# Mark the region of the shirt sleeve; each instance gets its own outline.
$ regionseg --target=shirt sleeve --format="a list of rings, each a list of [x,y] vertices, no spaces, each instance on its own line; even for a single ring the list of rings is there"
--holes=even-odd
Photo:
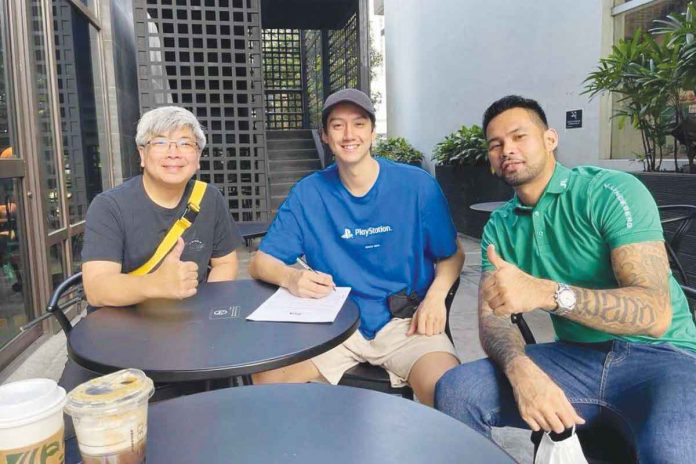
[[[233,220],[225,204],[225,200],[217,188],[209,186],[210,192],[215,193],[215,207],[216,211],[215,218],[214,242],[211,257],[218,258],[227,255],[239,247],[242,242],[242,237],[236,224]]]
[[[663,241],[664,237],[658,210],[654,199],[643,183],[631,174],[611,170],[607,175],[598,177],[595,184],[590,189],[592,197],[590,201],[591,214],[593,222],[611,248],[615,248],[627,244],[651,241]]]
[[[303,231],[300,225],[300,219],[302,216],[302,208],[301,201],[298,197],[296,185],[291,191],[277,212],[276,216],[260,245],[259,250],[276,258],[288,265],[295,263],[296,259],[304,253]]]
[[[482,271],[486,272],[495,270],[493,266],[488,259],[487,253],[487,249],[490,244],[495,245],[498,252],[500,248],[495,239],[495,226],[492,220],[489,219],[484,228],[481,240],[481,249]],[[491,214],[491,218],[494,216]]]
[[[83,262],[94,261],[108,261],[122,263],[123,259],[125,234],[120,215],[117,205],[110,199],[103,195],[97,195],[89,206],[86,217],[84,241],[81,256]]]
[[[457,249],[457,234],[450,213],[448,204],[442,191],[436,181],[431,176],[425,184],[420,200],[420,205],[424,212],[423,217],[423,222],[425,250],[430,256],[434,260],[444,259],[453,255]]]

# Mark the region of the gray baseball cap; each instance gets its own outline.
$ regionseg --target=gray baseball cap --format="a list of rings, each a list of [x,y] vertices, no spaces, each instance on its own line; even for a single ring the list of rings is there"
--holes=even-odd
[[[339,103],[351,103],[363,109],[369,116],[373,124],[375,123],[375,110],[372,102],[369,96],[358,89],[349,88],[337,91],[329,96],[324,103],[322,111],[322,125],[326,127],[327,120],[332,108]]]

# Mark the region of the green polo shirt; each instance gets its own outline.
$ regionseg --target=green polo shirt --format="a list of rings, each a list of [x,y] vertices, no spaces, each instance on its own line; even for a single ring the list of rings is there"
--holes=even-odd
[[[569,169],[557,163],[554,173],[545,191],[535,207],[524,206],[516,196],[492,214],[485,227],[482,239],[482,264],[485,271],[494,270],[487,257],[487,246],[493,243],[502,258],[534,276],[589,289],[603,289],[618,288],[611,264],[610,254],[612,249],[626,244],[664,240],[663,233],[656,204],[650,193],[638,179],[628,173],[586,166]],[[613,335],[590,328],[561,317],[551,315],[556,334],[559,340],[579,342],[599,342],[614,339],[651,343],[667,342],[677,346],[696,350],[696,330],[685,296],[670,271],[669,280],[673,315],[671,325],[662,337]]]

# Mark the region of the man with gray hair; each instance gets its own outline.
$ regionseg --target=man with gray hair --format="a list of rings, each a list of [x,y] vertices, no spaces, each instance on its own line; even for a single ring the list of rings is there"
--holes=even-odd
[[[194,295],[200,282],[232,280],[236,277],[238,265],[236,251],[242,240],[217,187],[202,184],[195,190],[195,175],[206,139],[200,124],[192,113],[181,107],[167,106],[151,110],[144,114],[138,124],[136,138],[143,174],[129,179],[119,186],[98,195],[92,202],[87,213],[82,260],[83,281],[87,299],[91,306],[126,306],[155,298],[182,299]],[[158,260],[153,257],[170,230],[179,220],[191,224],[165,251]],[[192,203],[196,191],[202,193],[201,201]]]

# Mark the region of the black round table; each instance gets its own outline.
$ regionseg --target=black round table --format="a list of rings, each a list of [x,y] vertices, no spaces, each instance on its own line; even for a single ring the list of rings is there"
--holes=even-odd
[[[359,313],[356,305],[349,298],[331,324],[262,322],[247,321],[246,317],[276,291],[277,287],[253,280],[241,280],[230,282],[208,283],[200,287],[196,295],[180,302],[169,301],[126,308],[101,308],[90,314],[73,328],[68,335],[68,352],[70,357],[81,366],[99,373],[107,373],[124,368],[139,368],[156,382],[180,382],[218,379],[249,375],[253,373],[285,366],[311,358],[340,344],[356,330],[359,322]]]
[[[394,396],[363,389],[315,384],[263,385],[220,390],[181,397],[150,406],[147,451],[147,464],[204,462],[209,463],[278,463],[282,462],[347,464],[362,463],[487,463],[514,463],[513,459],[492,442],[449,416],[417,403]]]
[[[487,202],[471,204],[470,207],[471,210],[480,212],[489,213],[500,207],[506,203],[506,201],[495,201],[491,202]]]

